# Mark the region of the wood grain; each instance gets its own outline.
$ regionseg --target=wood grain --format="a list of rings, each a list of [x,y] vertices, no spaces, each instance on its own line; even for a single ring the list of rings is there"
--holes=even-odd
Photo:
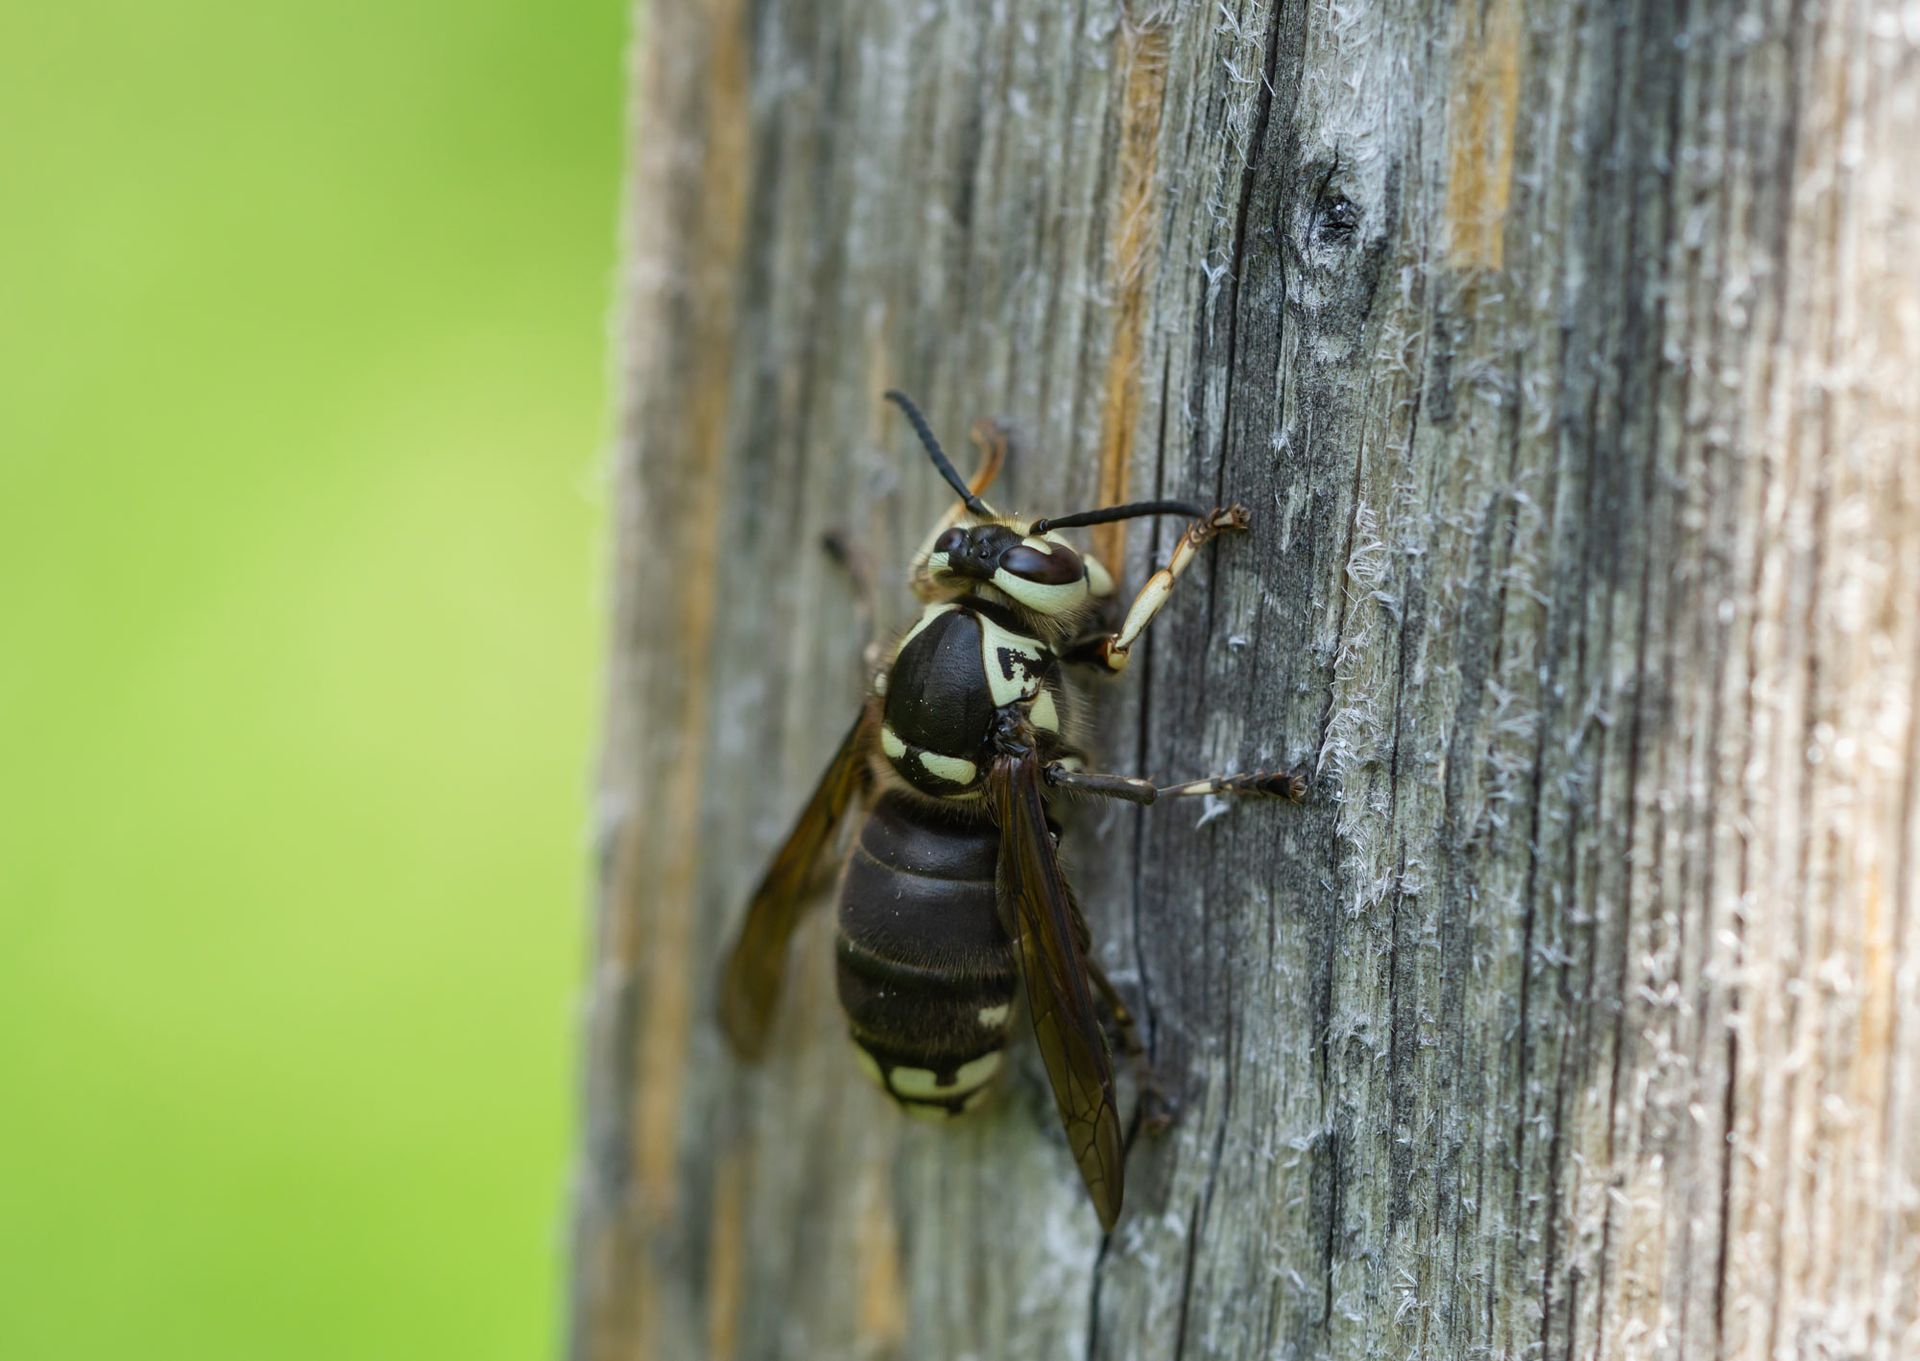
[[[1194,4],[653,2],[640,19],[624,287],[614,580],[570,1331],[577,1358],[1906,1357],[1920,1355],[1920,174],[1920,23],[1896,0]],[[1100,709],[1104,767],[1168,779],[1305,762],[1315,773],[1307,806],[1083,810],[1067,846],[1102,956],[1136,1009],[1182,1114],[1169,1134],[1135,1141],[1121,1223],[1102,1240],[1029,1052],[994,1109],[951,1129],[902,1123],[852,1064],[831,989],[829,913],[803,928],[769,1061],[741,1069],[711,1023],[714,967],[748,890],[859,701],[863,637],[850,585],[817,544],[843,529],[882,567],[882,627],[907,621],[899,574],[944,494],[879,392],[912,391],[952,447],[985,414],[1019,432],[997,505],[1065,512],[1120,494],[1248,503],[1254,530],[1207,550]],[[1142,524],[1101,544],[1137,584],[1176,529]]]

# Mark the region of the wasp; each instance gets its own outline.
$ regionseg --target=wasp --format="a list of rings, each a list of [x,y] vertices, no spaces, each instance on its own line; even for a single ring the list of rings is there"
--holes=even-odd
[[[1218,776],[1170,786],[1087,769],[1079,673],[1118,674],[1179,579],[1210,539],[1248,527],[1247,510],[1160,499],[1031,520],[997,513],[981,498],[1005,460],[1007,432],[986,422],[974,430],[984,458],[971,483],[961,478],[913,401],[889,391],[957,499],[914,558],[909,584],[924,608],[877,671],[859,713],[753,895],[720,981],[720,1021],[736,1053],[751,1060],[764,1052],[792,934],[820,887],[840,826],[857,807],[865,815],[839,875],[836,989],[862,1066],[907,1113],[943,1120],[972,1111],[988,1094],[1012,1037],[1020,992],[1072,1154],[1103,1227],[1111,1230],[1122,1205],[1124,1154],[1106,1022],[1143,1070],[1143,1100],[1153,1091],[1133,1018],[1091,952],[1090,933],[1061,864],[1052,802],[1063,792],[1141,803],[1204,794],[1304,798],[1305,778],[1291,771]],[[1167,514],[1190,521],[1166,561],[1137,593],[1117,630],[1094,626],[1114,599],[1114,580],[1096,558],[1071,546],[1060,530]]]

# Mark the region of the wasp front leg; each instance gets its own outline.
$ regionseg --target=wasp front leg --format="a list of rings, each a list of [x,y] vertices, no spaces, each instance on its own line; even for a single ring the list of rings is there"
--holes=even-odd
[[[1177,543],[1166,565],[1156,571],[1135,597],[1118,632],[1078,640],[1060,653],[1063,660],[1097,665],[1114,674],[1126,669],[1132,648],[1170,597],[1173,585],[1209,540],[1226,531],[1244,531],[1250,522],[1246,508],[1233,504],[1192,522]]]

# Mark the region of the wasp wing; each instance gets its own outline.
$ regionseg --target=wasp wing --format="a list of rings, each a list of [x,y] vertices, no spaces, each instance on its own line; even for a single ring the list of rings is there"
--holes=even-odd
[[[720,1021],[733,1048],[743,1057],[756,1058],[764,1051],[773,1011],[780,992],[789,942],[807,906],[820,895],[817,875],[823,857],[850,805],[868,796],[873,781],[868,759],[878,724],[875,707],[870,701],[855,721],[752,896],[741,931],[726,960],[720,986]]]
[[[1060,866],[1046,816],[1040,763],[1033,755],[997,757],[991,776],[992,797],[1001,837],[997,880],[1001,909],[1016,944],[1034,1030],[1068,1141],[1103,1227],[1111,1230],[1122,1203],[1124,1159],[1109,1052],[1089,987],[1083,927]]]

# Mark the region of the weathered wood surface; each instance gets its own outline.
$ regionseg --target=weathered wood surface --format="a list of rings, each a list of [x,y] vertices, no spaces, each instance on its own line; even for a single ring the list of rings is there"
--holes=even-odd
[[[627,262],[615,593],[571,1331],[577,1357],[1920,1357],[1920,17],[1899,0],[1103,4],[653,3],[641,20]],[[1133,1147],[1126,1214],[1105,1243],[1079,1188],[1032,1056],[998,1111],[949,1130],[901,1122],[851,1063],[831,991],[828,911],[802,937],[772,1061],[741,1070],[711,1024],[714,963],[752,881],[857,703],[862,635],[850,588],[816,546],[827,528],[852,530],[892,580],[945,494],[879,393],[912,390],[955,446],[974,416],[1005,415],[1022,436],[1001,502],[1054,511],[1145,493],[1247,501],[1255,529],[1208,552],[1102,708],[1105,764],[1168,778],[1305,759],[1318,771],[1309,807],[1129,810],[1081,818],[1074,862],[1103,955],[1138,1005],[1184,1113],[1173,1132]],[[1172,530],[1166,525],[1102,536],[1135,583]]]

